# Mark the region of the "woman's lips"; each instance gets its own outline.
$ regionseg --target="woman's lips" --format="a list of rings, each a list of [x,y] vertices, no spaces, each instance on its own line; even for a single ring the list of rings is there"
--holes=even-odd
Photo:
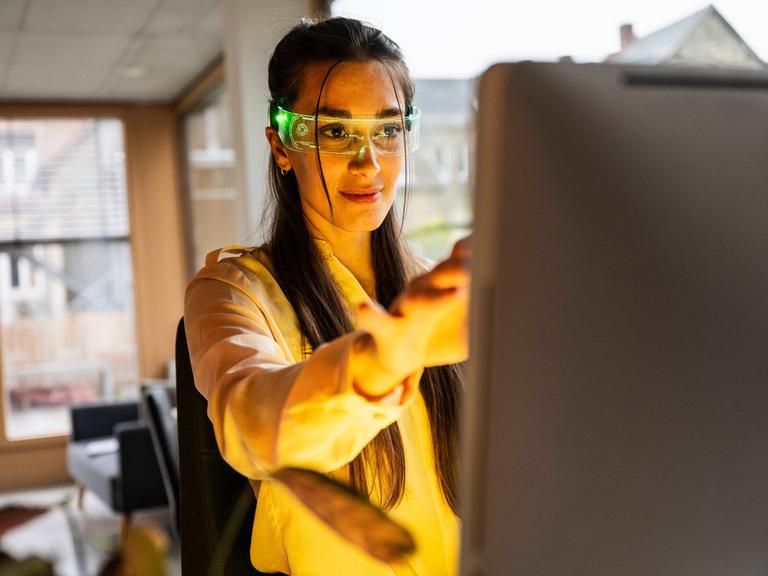
[[[353,202],[365,204],[373,203],[379,200],[382,195],[382,189],[378,188],[370,188],[368,189],[347,189],[340,192],[345,198]]]

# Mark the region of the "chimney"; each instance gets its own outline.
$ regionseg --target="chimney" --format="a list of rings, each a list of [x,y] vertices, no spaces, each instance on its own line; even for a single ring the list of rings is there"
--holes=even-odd
[[[620,37],[621,49],[622,51],[628,47],[636,38],[633,31],[633,24],[623,24],[620,28]]]

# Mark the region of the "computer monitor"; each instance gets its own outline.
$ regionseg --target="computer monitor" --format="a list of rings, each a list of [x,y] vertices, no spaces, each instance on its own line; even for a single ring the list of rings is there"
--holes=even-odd
[[[494,65],[479,82],[470,366],[463,437],[463,526],[462,571],[463,575],[564,576],[679,576],[768,574],[768,73],[609,65],[519,63]]]

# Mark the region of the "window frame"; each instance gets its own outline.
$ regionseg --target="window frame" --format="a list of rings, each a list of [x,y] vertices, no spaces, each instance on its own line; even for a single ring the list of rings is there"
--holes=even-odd
[[[11,119],[40,120],[40,119],[113,118],[119,120],[123,125],[124,148],[127,146],[126,126],[126,108],[122,106],[105,105],[17,104],[10,104],[0,103],[0,118]],[[0,341],[0,457],[4,453],[14,453],[22,451],[65,447],[68,439],[68,435],[58,435],[35,438],[12,440],[7,438],[5,432],[5,393],[3,377],[3,347]],[[127,182],[127,192],[130,197],[130,184]],[[126,153],[126,174],[128,171],[128,159]],[[133,234],[129,233],[128,237],[129,243]],[[0,339],[3,337],[0,331]]]
[[[38,102],[33,103],[0,102],[0,117],[10,119],[114,118],[122,122],[125,154],[126,188],[128,196],[129,234],[134,281],[135,322],[139,364],[139,379],[163,377],[167,359],[173,357],[176,324],[183,313],[183,300],[186,283],[186,260],[180,187],[176,111],[176,102],[151,105],[125,104]],[[66,435],[10,440],[5,436],[5,392],[0,394],[0,469],[11,468],[6,462],[23,462],[31,468],[22,474],[9,474],[0,476],[0,490],[69,481],[66,472],[64,452],[68,439]],[[4,385],[0,369],[0,393]],[[0,367],[3,361],[0,345]]]

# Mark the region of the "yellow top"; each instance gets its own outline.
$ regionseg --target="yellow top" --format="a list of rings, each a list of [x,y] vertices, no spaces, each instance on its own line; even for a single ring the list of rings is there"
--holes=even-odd
[[[390,575],[448,576],[456,573],[459,533],[458,520],[442,496],[435,469],[430,428],[426,409],[417,385],[420,374],[410,375],[403,384],[402,400],[396,406],[390,401],[371,402],[355,393],[347,369],[353,334],[346,335],[318,348],[306,360],[302,360],[301,337],[294,311],[271,273],[271,262],[263,250],[236,246],[213,251],[186,290],[185,324],[196,386],[208,400],[208,411],[223,458],[237,471],[251,479],[258,496],[251,546],[251,561],[258,570],[302,576],[323,575]],[[267,470],[285,466],[310,468],[343,477],[342,469],[385,427],[398,420],[404,446],[407,473],[404,498],[388,514],[411,532],[418,548],[407,565],[389,566],[377,561],[330,530],[280,485],[264,479]],[[353,315],[357,305],[369,299],[359,282],[333,255],[326,241],[316,242]],[[221,251],[239,254],[218,262]]]

